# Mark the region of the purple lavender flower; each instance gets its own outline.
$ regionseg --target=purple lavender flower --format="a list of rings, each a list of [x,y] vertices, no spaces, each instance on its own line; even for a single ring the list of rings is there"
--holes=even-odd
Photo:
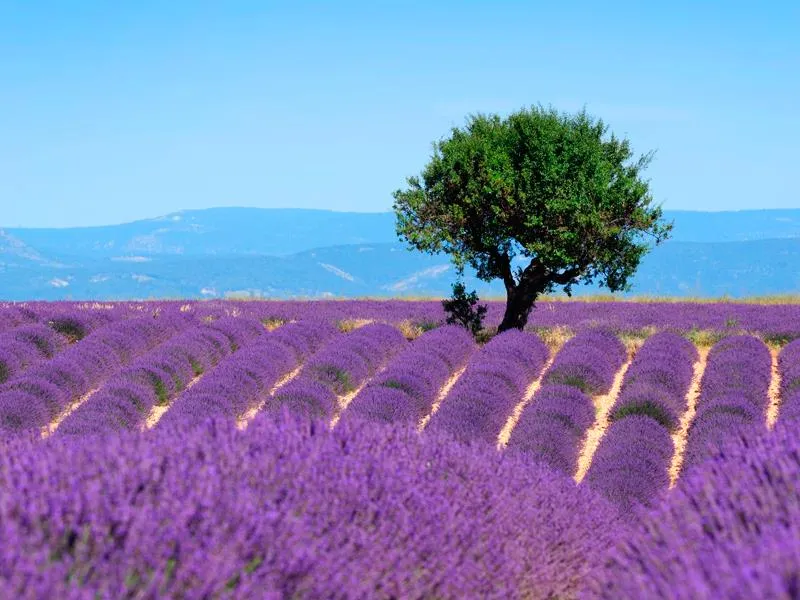
[[[508,450],[522,452],[531,459],[541,461],[570,476],[576,471],[581,442],[595,418],[595,409],[592,400],[585,394],[575,387],[555,384],[543,385],[528,406],[523,411],[509,438]]]
[[[800,555],[800,495],[800,451],[795,427],[782,427],[780,421],[771,434],[744,431],[732,432],[727,441],[711,451],[706,462],[694,472],[681,476],[669,499],[642,515],[641,520],[621,544],[608,553],[606,568],[584,582],[583,598],[672,598],[710,600],[718,598],[790,598],[796,594],[796,569]]]
[[[370,386],[359,394],[342,414],[342,419],[350,419],[356,417],[373,421],[387,423],[405,423],[416,424],[425,414],[424,409],[416,399],[401,388],[386,386]]]
[[[651,505],[669,486],[669,468],[674,450],[674,445],[669,432],[653,419],[644,415],[631,415],[610,425],[595,453],[588,471],[582,483],[599,491],[626,512],[639,505]]]
[[[45,402],[33,394],[20,390],[14,390],[0,394],[0,437],[37,428],[46,423],[48,418],[48,410]]]
[[[273,397],[268,400],[267,409],[272,412],[280,411],[284,406],[293,412],[318,418],[331,419],[339,407],[336,396],[330,387],[306,376],[299,376],[278,390]]]
[[[550,470],[482,446],[468,448],[431,435],[419,436],[413,427],[377,426],[356,420],[344,421],[332,432],[325,422],[291,417],[287,414],[258,416],[244,432],[237,431],[230,420],[208,419],[195,428],[178,422],[148,432],[52,437],[44,441],[9,441],[0,455],[0,486],[12,481],[14,489],[0,504],[0,536],[4,541],[0,562],[0,597],[126,596],[267,598],[296,597],[574,597],[582,580],[593,576],[619,535],[620,520],[601,497]]]
[[[625,346],[612,334],[601,331],[589,331],[578,334],[571,339],[562,347],[544,378],[545,383],[571,385],[590,395],[606,393],[611,387],[616,372],[622,365],[626,357]]]

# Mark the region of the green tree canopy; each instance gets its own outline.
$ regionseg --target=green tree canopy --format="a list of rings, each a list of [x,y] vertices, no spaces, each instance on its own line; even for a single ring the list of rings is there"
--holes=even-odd
[[[434,143],[434,153],[420,176],[407,178],[408,189],[393,192],[398,235],[414,248],[426,252],[450,254],[458,270],[469,264],[482,280],[502,279],[508,295],[505,315],[499,329],[524,328],[536,298],[562,285],[568,296],[576,282],[596,282],[612,291],[630,289],[628,281],[652,243],[658,244],[668,237],[673,224],[663,222],[661,208],[653,205],[648,182],[640,176],[652,159],[652,151],[633,161],[629,141],[606,135],[608,126],[582,112],[571,115],[540,107],[520,110],[503,119],[496,115],[470,115],[465,129],[453,128],[450,137]]]

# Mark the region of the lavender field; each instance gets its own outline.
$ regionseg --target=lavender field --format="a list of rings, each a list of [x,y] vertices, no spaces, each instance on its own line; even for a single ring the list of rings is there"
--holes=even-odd
[[[441,303],[435,301],[159,302],[123,303],[0,304],[0,598],[799,598],[800,583],[800,306],[715,303],[539,302],[525,331],[490,335],[502,316],[502,304],[490,303],[486,333],[476,341],[464,328],[445,324]]]

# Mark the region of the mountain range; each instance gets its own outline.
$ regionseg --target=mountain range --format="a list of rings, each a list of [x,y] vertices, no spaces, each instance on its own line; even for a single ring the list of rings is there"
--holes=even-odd
[[[216,208],[186,211],[120,225],[63,229],[0,228],[0,300],[20,300],[258,297],[359,297],[448,296],[455,273],[446,255],[429,255],[410,250],[396,238],[393,213],[354,213],[298,209]],[[664,211],[664,216],[675,223],[672,238],[646,255],[634,278],[630,294],[673,296],[743,296],[797,293],[800,289],[800,209],[717,212]],[[504,290],[498,280],[488,285],[467,272],[466,284],[483,296],[503,296]],[[603,291],[593,286],[578,286],[575,295]]]

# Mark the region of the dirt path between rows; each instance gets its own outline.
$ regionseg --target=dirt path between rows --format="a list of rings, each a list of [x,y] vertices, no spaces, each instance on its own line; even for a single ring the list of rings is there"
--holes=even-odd
[[[580,483],[587,473],[594,455],[609,425],[608,416],[617,399],[626,373],[631,364],[637,348],[630,346],[627,360],[616,373],[611,387],[608,393],[594,396],[593,401],[596,411],[596,420],[592,427],[587,431],[584,443],[579,454],[577,471],[574,477],[576,482]]]
[[[43,426],[41,430],[41,437],[44,439],[48,437],[54,433],[62,422],[97,392],[101,388],[99,386],[91,390],[69,405],[67,409],[53,421],[47,425]]]
[[[515,406],[512,412],[498,436],[497,446],[498,450],[505,448],[508,444],[512,432],[519,420],[523,411],[526,407],[533,399],[535,395],[541,387],[544,378],[555,359],[558,349],[553,349],[550,356],[540,372],[538,377],[530,384],[524,393],[522,399]]]
[[[772,361],[771,368],[771,378],[768,390],[769,402],[766,415],[766,423],[769,430],[773,429],[778,418],[780,403],[780,397],[781,375],[778,366],[778,360],[780,349],[770,345],[770,352]]]
[[[273,397],[275,393],[299,375],[303,368],[302,364],[277,381],[271,389],[257,405],[250,409],[241,417],[237,421],[237,429],[244,430],[255,417],[265,406],[269,398]]]
[[[145,421],[144,430],[152,429],[169,409],[173,402],[179,398],[184,393],[193,387],[203,376],[203,374],[196,376],[187,383],[186,387],[167,404],[162,406],[161,405],[157,405],[152,408]]]
[[[674,453],[669,470],[670,484],[670,490],[676,485],[683,463],[685,454],[688,432],[697,410],[697,404],[701,391],[701,381],[707,365],[710,347],[699,347],[698,352],[698,358],[693,367],[693,376],[686,395],[687,408],[681,418],[678,429],[672,436],[674,447]]]
[[[417,428],[419,432],[422,432],[425,428],[433,415],[437,412],[442,402],[465,371],[467,367],[465,365],[454,373],[447,382],[443,385],[438,394],[436,399],[432,405],[431,412],[420,420]]]

